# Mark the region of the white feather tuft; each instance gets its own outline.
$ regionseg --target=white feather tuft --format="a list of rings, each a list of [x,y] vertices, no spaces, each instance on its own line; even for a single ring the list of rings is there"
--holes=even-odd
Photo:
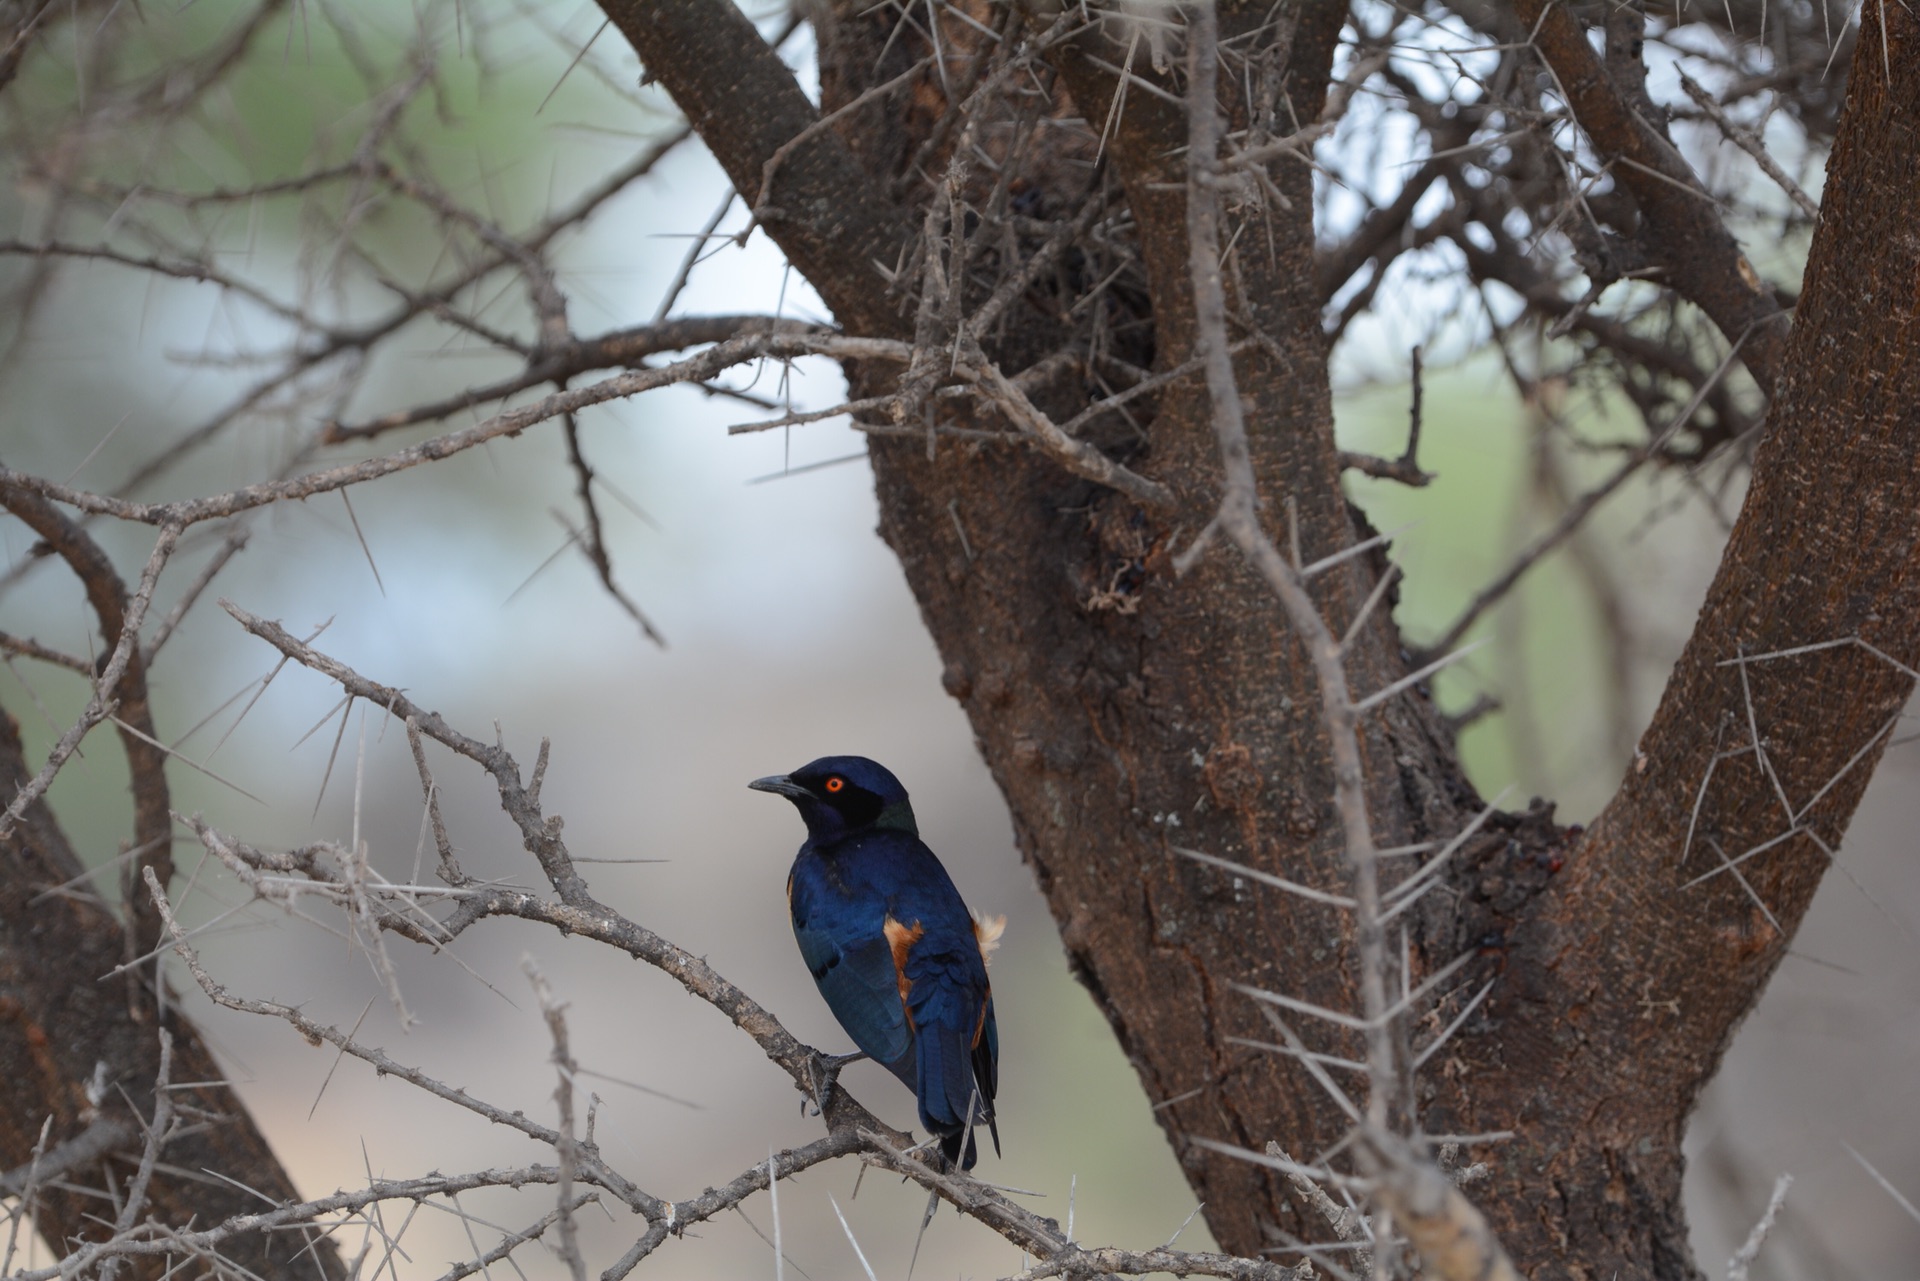
[[[975,910],[972,913],[975,934],[984,960],[990,960],[990,953],[998,947],[1006,926],[1006,919],[1005,915],[987,916]]]

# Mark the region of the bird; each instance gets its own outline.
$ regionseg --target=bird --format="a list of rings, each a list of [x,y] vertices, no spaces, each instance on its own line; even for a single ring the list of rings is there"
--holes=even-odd
[[[1005,918],[971,914],[940,860],[921,839],[906,790],[891,771],[865,756],[828,756],[812,761],[789,774],[755,779],[748,787],[786,797],[797,807],[808,831],[787,881],[790,916],[799,951],[831,1011],[862,1053],[883,1065],[915,1093],[920,1123],[937,1141],[946,1168],[973,1169],[977,1159],[972,1127],[985,1123],[1000,1154],[996,1115],[998,1038],[986,960],[1004,930]]]

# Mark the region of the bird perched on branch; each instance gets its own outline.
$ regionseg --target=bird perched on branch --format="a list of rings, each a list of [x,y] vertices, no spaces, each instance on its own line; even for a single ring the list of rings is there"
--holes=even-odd
[[[915,1093],[921,1124],[934,1136],[948,1165],[970,1170],[977,1160],[972,1126],[986,1123],[999,1153],[994,1104],[997,1086],[997,1035],[986,960],[1004,927],[1004,918],[973,917],[937,856],[921,841],[906,791],[890,770],[863,756],[822,757],[787,775],[757,779],[748,786],[790,798],[809,830],[790,873],[788,893],[793,930],[803,958],[835,1017],[864,1054],[885,1066]]]

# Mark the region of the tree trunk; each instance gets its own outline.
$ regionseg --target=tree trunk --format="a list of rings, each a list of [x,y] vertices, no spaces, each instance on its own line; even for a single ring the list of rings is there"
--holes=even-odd
[[[1176,853],[1182,846],[1257,867],[1338,895],[1349,878],[1334,811],[1332,770],[1312,667],[1261,580],[1224,547],[1179,578],[1170,562],[1205,527],[1219,498],[1220,474],[1205,383],[1196,372],[1161,398],[1139,466],[1178,495],[1178,511],[1160,517],[1029,452],[926,450],[920,442],[875,440],[872,450],[883,536],[898,556],[946,664],[946,686],[961,702],[1013,816],[1018,842],[1053,910],[1074,972],[1095,996],[1140,1075],[1223,1248],[1248,1254],[1270,1244],[1268,1225],[1308,1235],[1272,1172],[1186,1141],[1194,1134],[1258,1150],[1269,1140],[1315,1151],[1344,1131],[1346,1118],[1286,1060],[1233,1043],[1279,1039],[1235,982],[1274,989],[1335,1009],[1357,1009],[1342,910],[1250,887]],[[1354,518],[1341,493],[1309,219],[1275,219],[1271,236],[1253,236],[1240,263],[1241,303],[1272,340],[1238,361],[1256,467],[1278,537],[1292,508],[1308,562],[1356,542]],[[1158,369],[1175,367],[1193,355],[1181,158],[1185,114],[1136,91],[1111,145],[1140,229]],[[1475,805],[1430,701],[1421,693],[1394,702],[1372,722],[1365,746],[1375,829],[1388,846],[1454,830]],[[1324,5],[1310,22],[1280,33],[1275,58],[1299,70],[1292,110],[1303,120],[1318,114],[1342,11]],[[1093,35],[1065,49],[1054,65],[1083,114],[1096,119],[1114,88]],[[1316,580],[1316,598],[1337,632],[1348,626],[1385,563],[1357,561]],[[1349,667],[1358,691],[1380,688],[1405,672],[1385,610],[1376,612]],[[822,74],[832,91],[847,67],[870,68],[887,28],[871,21],[859,42],[846,18]],[[1273,176],[1298,211],[1312,209],[1309,172],[1294,163]],[[1358,1038],[1323,1048],[1358,1058]],[[1045,349],[1025,334],[1002,346]]]
[[[1914,17],[1887,5],[1883,29],[1866,22],[1814,251],[1747,503],[1698,626],[1620,793],[1585,837],[1556,830],[1544,814],[1499,816],[1442,871],[1443,887],[1406,918],[1415,982],[1466,952],[1479,953],[1410,1032],[1417,1051],[1489,980],[1493,994],[1420,1078],[1414,1100],[1427,1134],[1515,1132],[1469,1149],[1495,1173],[1475,1191],[1527,1275],[1694,1277],[1680,1204],[1681,1140],[1692,1103],[1782,954],[1913,684],[1912,672],[1851,645],[1741,668],[1729,659],[1857,636],[1910,665],[1920,613],[1914,542],[1920,374],[1915,148],[1904,121],[1920,117]],[[1137,1069],[1223,1248],[1246,1254],[1315,1230],[1275,1173],[1189,1142],[1194,1136],[1314,1158],[1344,1135],[1349,1121],[1296,1061],[1244,1045],[1281,1039],[1238,983],[1337,1009],[1356,1009],[1349,916],[1337,908],[1257,887],[1179,855],[1191,847],[1336,895],[1348,887],[1319,698],[1308,660],[1267,591],[1226,549],[1215,549],[1182,578],[1171,563],[1208,525],[1220,488],[1205,388],[1197,372],[1170,385],[1135,434],[1092,432],[1109,453],[1176,494],[1171,512],[1150,511],[1019,446],[874,438],[882,537],[897,552],[1073,960]],[[874,262],[916,285],[904,229],[923,217],[958,133],[933,73],[811,132],[761,193],[770,150],[814,121],[783,67],[725,0],[603,0],[649,69],[682,104],[745,198],[851,330],[902,338],[917,332]],[[1282,198],[1248,213],[1230,277],[1243,392],[1269,531],[1310,563],[1367,534],[1341,493],[1316,272],[1308,168],[1283,157],[1266,174]],[[1177,369],[1192,353],[1179,106],[1134,86],[1103,148],[1133,218],[1138,290],[1100,304],[1156,370]],[[1383,846],[1451,838],[1478,810],[1442,720],[1418,685],[1369,715],[1363,744],[1373,824]],[[1252,109],[1235,86],[1227,128],[1248,128],[1256,107],[1300,125],[1319,115],[1346,6],[1222,4],[1222,39],[1275,74]],[[932,53],[918,34],[893,35],[890,12],[848,2],[817,13],[824,106],[838,109]],[[1034,291],[984,343],[1011,373],[1065,346],[1093,360],[1070,280]],[[1102,132],[1128,50],[1095,28],[1049,52],[1060,108]],[[1023,170],[1036,206],[1068,220],[1092,170],[1084,134],[1042,130]],[[1347,663],[1357,697],[1406,676],[1409,663],[1387,610],[1379,610]],[[1315,596],[1337,636],[1386,570],[1378,558],[1354,558],[1314,580]],[[1060,421],[1102,393],[1072,373],[1047,379],[1034,397]],[[940,29],[950,74],[959,79],[984,38],[958,21]],[[1350,1034],[1295,1019],[1313,1050],[1357,1059]],[[892,391],[891,370],[851,369],[856,396]],[[728,93],[755,103],[756,126],[729,115]],[[1739,872],[1687,881],[1758,846]],[[1179,96],[1142,52],[1133,73]],[[705,32],[697,59],[671,33]],[[865,165],[861,183],[822,182]]]

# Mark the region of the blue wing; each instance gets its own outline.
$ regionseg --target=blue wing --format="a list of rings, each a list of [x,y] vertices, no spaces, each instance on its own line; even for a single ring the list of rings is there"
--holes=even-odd
[[[861,1051],[887,1067],[911,1087],[913,1035],[903,1007],[892,949],[882,927],[886,911],[883,903],[857,904],[820,890],[798,869],[789,883],[790,910],[795,937],[804,960],[830,1010]]]

